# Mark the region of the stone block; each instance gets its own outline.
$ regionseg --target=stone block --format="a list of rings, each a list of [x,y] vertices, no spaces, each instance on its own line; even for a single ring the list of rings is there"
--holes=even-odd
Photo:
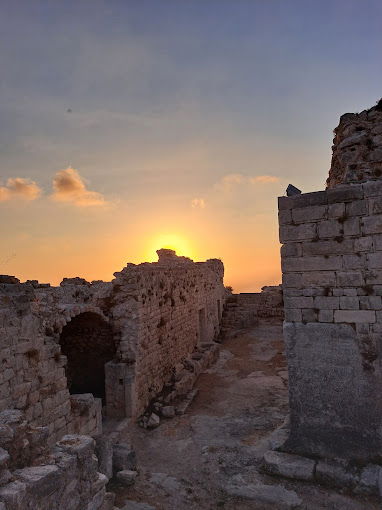
[[[327,205],[322,205],[318,206],[315,206],[299,208],[292,209],[292,218],[294,223],[305,223],[313,221],[321,220],[326,219],[327,213]]]
[[[363,219],[362,231],[363,235],[377,234],[381,234],[382,232],[382,214],[378,215],[377,215],[365,217]]]
[[[342,256],[315,256],[295,258],[286,259],[282,260],[282,267],[283,271],[302,271],[306,272],[313,271],[329,271],[338,270],[342,269]]]
[[[372,269],[382,269],[382,252],[377,252],[375,253],[369,253],[368,256],[368,267]]]
[[[334,323],[372,323],[376,322],[376,318],[375,311],[369,310],[335,310],[334,315]]]
[[[321,239],[332,238],[340,236],[343,232],[342,233],[343,228],[341,223],[339,223],[336,219],[332,219],[332,220],[321,221],[318,225],[318,235]]]
[[[372,250],[373,246],[373,239],[370,235],[366,237],[359,237],[358,239],[354,239],[354,251],[357,252],[367,252]],[[382,247],[382,242],[381,245]]]
[[[336,276],[337,276],[337,285],[341,287],[359,287],[364,285],[364,279],[361,271],[339,271]]]
[[[303,254],[302,245],[301,243],[293,242],[294,243],[289,243],[282,246],[280,251],[282,257],[293,257],[302,256]]]
[[[343,217],[345,213],[345,204],[343,203],[333,203],[335,204],[330,204],[328,207],[328,217],[329,219]]]
[[[357,200],[363,199],[364,195],[364,192],[361,185],[350,185],[339,188],[328,189],[326,193],[327,193],[327,199],[329,204],[340,202],[351,202]]]
[[[313,297],[304,297],[306,296],[296,297],[284,296],[284,306],[286,309],[289,308],[313,308]]]
[[[298,288],[302,287],[302,275],[300,274],[294,273],[296,274],[283,274],[282,279],[284,289],[286,287]]]
[[[116,475],[116,478],[118,482],[126,486],[130,486],[134,484],[135,480],[138,475],[137,471],[127,470],[121,470],[123,471],[119,471]]]
[[[359,308],[359,299],[358,297],[354,297],[342,296],[344,297],[340,297],[340,307],[341,309],[350,310],[358,310]]]
[[[358,269],[362,269],[367,267],[367,263],[365,254],[361,254],[353,255],[344,255],[343,258],[343,268],[346,270]]]
[[[373,198],[369,199],[369,206],[370,214],[382,214],[382,202],[381,197],[377,197],[379,198]]]
[[[285,308],[284,312],[285,316],[285,320],[289,322],[301,322],[302,320],[302,313],[301,309],[297,309]]]
[[[289,384],[290,434],[282,449],[303,456],[325,458],[348,458],[365,461],[373,459],[376,451],[380,450],[382,443],[379,431],[382,415],[381,407],[375,405],[375,380],[365,368],[363,361],[367,360],[368,352],[361,347],[357,332],[350,324],[316,322],[308,324],[284,322],[284,337],[288,362]],[[370,311],[347,311],[335,310],[335,315],[348,312],[350,322],[355,322],[357,314],[361,313],[363,322],[370,322]]]
[[[326,310],[320,309],[318,315],[318,321],[321,322],[332,323],[334,320],[334,311],[332,310]]]
[[[382,308],[382,298],[379,296],[361,296],[359,297],[360,309],[363,310],[381,310]]]
[[[316,461],[303,457],[270,450],[264,454],[263,463],[263,468],[267,473],[293,479],[304,480],[313,480]]]
[[[364,193],[365,197],[369,197],[378,196],[382,195],[382,183],[379,179],[375,181],[369,181],[364,183],[363,185]]]
[[[317,234],[316,229],[316,223],[305,223],[307,224],[291,225],[281,225],[279,230],[280,234],[280,241],[282,244],[288,241],[295,241],[306,240],[315,238]]]
[[[354,252],[354,243],[353,239],[345,239],[341,237],[337,240],[321,240],[317,242],[305,242],[302,244],[302,248],[304,256],[319,255],[351,254],[355,253]]]
[[[336,462],[324,461],[320,461],[317,463],[315,476],[317,481],[322,484],[334,487],[346,487],[354,489],[357,485],[359,481],[359,476],[356,470],[352,469],[348,466],[344,466]]]
[[[318,309],[331,310],[338,309],[339,307],[339,302],[340,298],[338,297],[326,296],[316,296],[314,299],[314,307]]]
[[[359,236],[360,234],[360,219],[357,217],[352,217],[354,218],[350,218],[345,221],[344,220],[343,227],[344,235],[347,236]]]
[[[279,224],[282,225],[288,224],[292,223],[292,217],[291,210],[289,209],[283,209],[285,210],[280,210],[278,214]]]
[[[368,214],[368,201],[366,200],[356,200],[346,204],[346,213],[344,213],[348,216],[363,216]]]
[[[307,271],[301,275],[303,287],[330,287],[336,285],[336,273],[333,271]]]
[[[280,210],[314,206],[321,205],[326,205],[328,202],[326,191],[317,191],[319,192],[314,192],[296,195],[291,197],[278,197],[278,205]]]
[[[378,234],[380,235],[375,235],[372,237],[375,249],[376,250],[382,250],[382,234]]]
[[[303,309],[302,312],[302,321],[305,322],[316,322],[317,320],[317,313],[315,309],[309,308],[307,309]]]

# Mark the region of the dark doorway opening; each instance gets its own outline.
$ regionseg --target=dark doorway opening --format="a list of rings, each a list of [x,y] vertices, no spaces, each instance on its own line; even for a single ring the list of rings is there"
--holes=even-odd
[[[60,336],[60,342],[62,353],[67,356],[66,376],[68,381],[68,387],[71,394],[92,393],[95,397],[105,399],[105,363],[112,360],[115,356],[115,346],[111,326],[99,315],[92,312],[85,312],[75,317],[64,327]]]
[[[203,308],[199,310],[199,343],[202,343],[206,341],[207,332],[206,327],[206,312],[204,308]]]

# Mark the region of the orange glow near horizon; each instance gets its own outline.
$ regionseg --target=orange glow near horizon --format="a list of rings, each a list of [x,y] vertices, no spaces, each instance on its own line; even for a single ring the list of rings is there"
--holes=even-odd
[[[188,257],[194,260],[195,254],[195,250],[190,241],[184,237],[176,233],[164,233],[151,237],[145,245],[142,261],[153,262],[157,262],[158,258],[156,251],[163,248],[171,249],[175,251],[177,255]]]

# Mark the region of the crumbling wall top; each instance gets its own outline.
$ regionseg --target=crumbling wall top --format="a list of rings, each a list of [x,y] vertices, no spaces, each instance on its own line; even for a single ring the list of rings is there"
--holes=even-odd
[[[335,135],[332,148],[333,154],[327,182],[327,187],[332,188],[341,184],[347,184],[355,182],[360,182],[372,179],[382,179],[382,98],[375,106],[360,113],[347,113],[341,116],[339,124],[334,131]]]

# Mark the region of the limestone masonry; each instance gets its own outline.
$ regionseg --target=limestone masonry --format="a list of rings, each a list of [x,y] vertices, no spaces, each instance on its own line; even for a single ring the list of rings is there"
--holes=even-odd
[[[341,476],[349,487],[361,492],[360,483],[367,470],[373,473],[372,491],[382,494],[382,471],[380,465],[382,458],[382,401],[380,397],[382,378],[381,347],[382,319],[382,180],[378,179],[382,161],[382,113],[379,106],[358,115],[346,114],[337,129],[332,163],[327,190],[279,198],[279,217],[285,312],[284,333],[289,372],[290,418],[290,435],[282,450],[313,460],[311,478],[315,471],[317,480],[327,477],[341,486]],[[280,464],[293,461],[277,457]],[[342,464],[329,464],[336,459],[342,459]],[[357,185],[352,181],[370,179]]]
[[[189,392],[200,370],[212,362],[217,351],[214,341],[218,337],[226,292],[223,283],[223,265],[219,259],[196,263],[169,250],[158,250],[158,263],[129,264],[110,282],[87,282],[80,278],[64,279],[59,288],[33,281],[21,283],[14,277],[0,276],[0,360],[2,367],[0,378],[0,510],[42,509],[106,510],[114,506],[105,494],[106,475],[99,473],[92,439],[83,435],[101,438],[99,445],[100,465],[109,461],[102,458],[104,452],[114,446],[102,440],[102,416],[112,419],[138,418],[163,391],[167,405]],[[52,447],[60,441],[51,454],[43,446]],[[113,468],[103,467],[110,478]]]

